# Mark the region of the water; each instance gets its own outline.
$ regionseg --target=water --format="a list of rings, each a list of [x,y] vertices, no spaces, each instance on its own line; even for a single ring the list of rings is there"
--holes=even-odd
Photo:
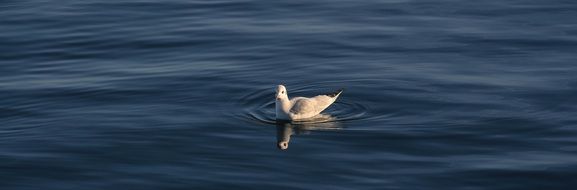
[[[167,1],[129,0],[108,1],[90,0],[4,0],[0,5],[0,189],[13,190],[49,189],[349,189],[569,189],[576,186],[577,166],[577,2],[563,0],[509,1],[405,0],[371,1],[196,1],[174,0]],[[277,84],[286,84],[290,96],[309,96],[345,88],[339,100],[325,112],[330,121],[311,123],[276,123],[274,119],[274,89]],[[288,141],[288,149],[283,151],[277,148],[277,141]]]

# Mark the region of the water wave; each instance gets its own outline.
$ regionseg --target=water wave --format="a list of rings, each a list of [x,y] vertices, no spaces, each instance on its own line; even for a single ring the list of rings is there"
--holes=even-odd
[[[256,89],[237,99],[234,99],[236,105],[242,108],[239,113],[234,114],[238,119],[249,121],[254,121],[266,124],[276,124],[277,122],[275,116],[275,104],[273,91],[267,88],[268,89]],[[351,101],[351,99],[340,98],[321,114],[308,120],[300,121],[293,121],[292,124],[308,124],[315,123],[338,122],[367,119],[369,116],[369,110],[367,106],[355,101]],[[308,85],[290,90],[289,93],[298,95],[303,94],[312,94]]]

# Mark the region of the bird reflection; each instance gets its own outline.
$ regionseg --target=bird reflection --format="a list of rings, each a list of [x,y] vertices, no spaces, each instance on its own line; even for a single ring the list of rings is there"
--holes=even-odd
[[[313,120],[297,122],[281,121],[276,121],[277,133],[277,147],[282,150],[287,150],[290,141],[291,135],[296,134],[307,134],[311,131],[328,130],[339,130],[340,128],[339,123],[335,121],[332,117],[324,115],[322,120]]]
[[[293,131],[290,122],[281,122],[277,121],[277,147],[282,150],[286,150],[288,148],[288,144],[290,140],[290,136],[291,136]]]

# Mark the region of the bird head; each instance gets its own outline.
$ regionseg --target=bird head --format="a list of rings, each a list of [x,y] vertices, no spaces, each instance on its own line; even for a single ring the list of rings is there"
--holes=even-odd
[[[287,92],[285,86],[281,85],[278,85],[276,89],[276,97],[275,95],[276,100],[281,100],[281,98],[287,98],[288,100]]]

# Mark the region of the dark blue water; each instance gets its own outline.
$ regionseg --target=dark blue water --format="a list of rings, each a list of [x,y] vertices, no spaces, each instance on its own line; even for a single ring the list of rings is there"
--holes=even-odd
[[[571,189],[577,186],[577,22],[577,2],[570,0],[459,1],[455,0],[282,1],[88,0],[0,0],[0,190],[159,189]],[[275,123],[274,118],[274,89],[277,84],[286,84],[290,96],[310,96],[342,88],[346,89],[337,102],[326,111],[334,120],[320,123]],[[289,140],[289,148],[284,151],[277,149],[278,140]]]

